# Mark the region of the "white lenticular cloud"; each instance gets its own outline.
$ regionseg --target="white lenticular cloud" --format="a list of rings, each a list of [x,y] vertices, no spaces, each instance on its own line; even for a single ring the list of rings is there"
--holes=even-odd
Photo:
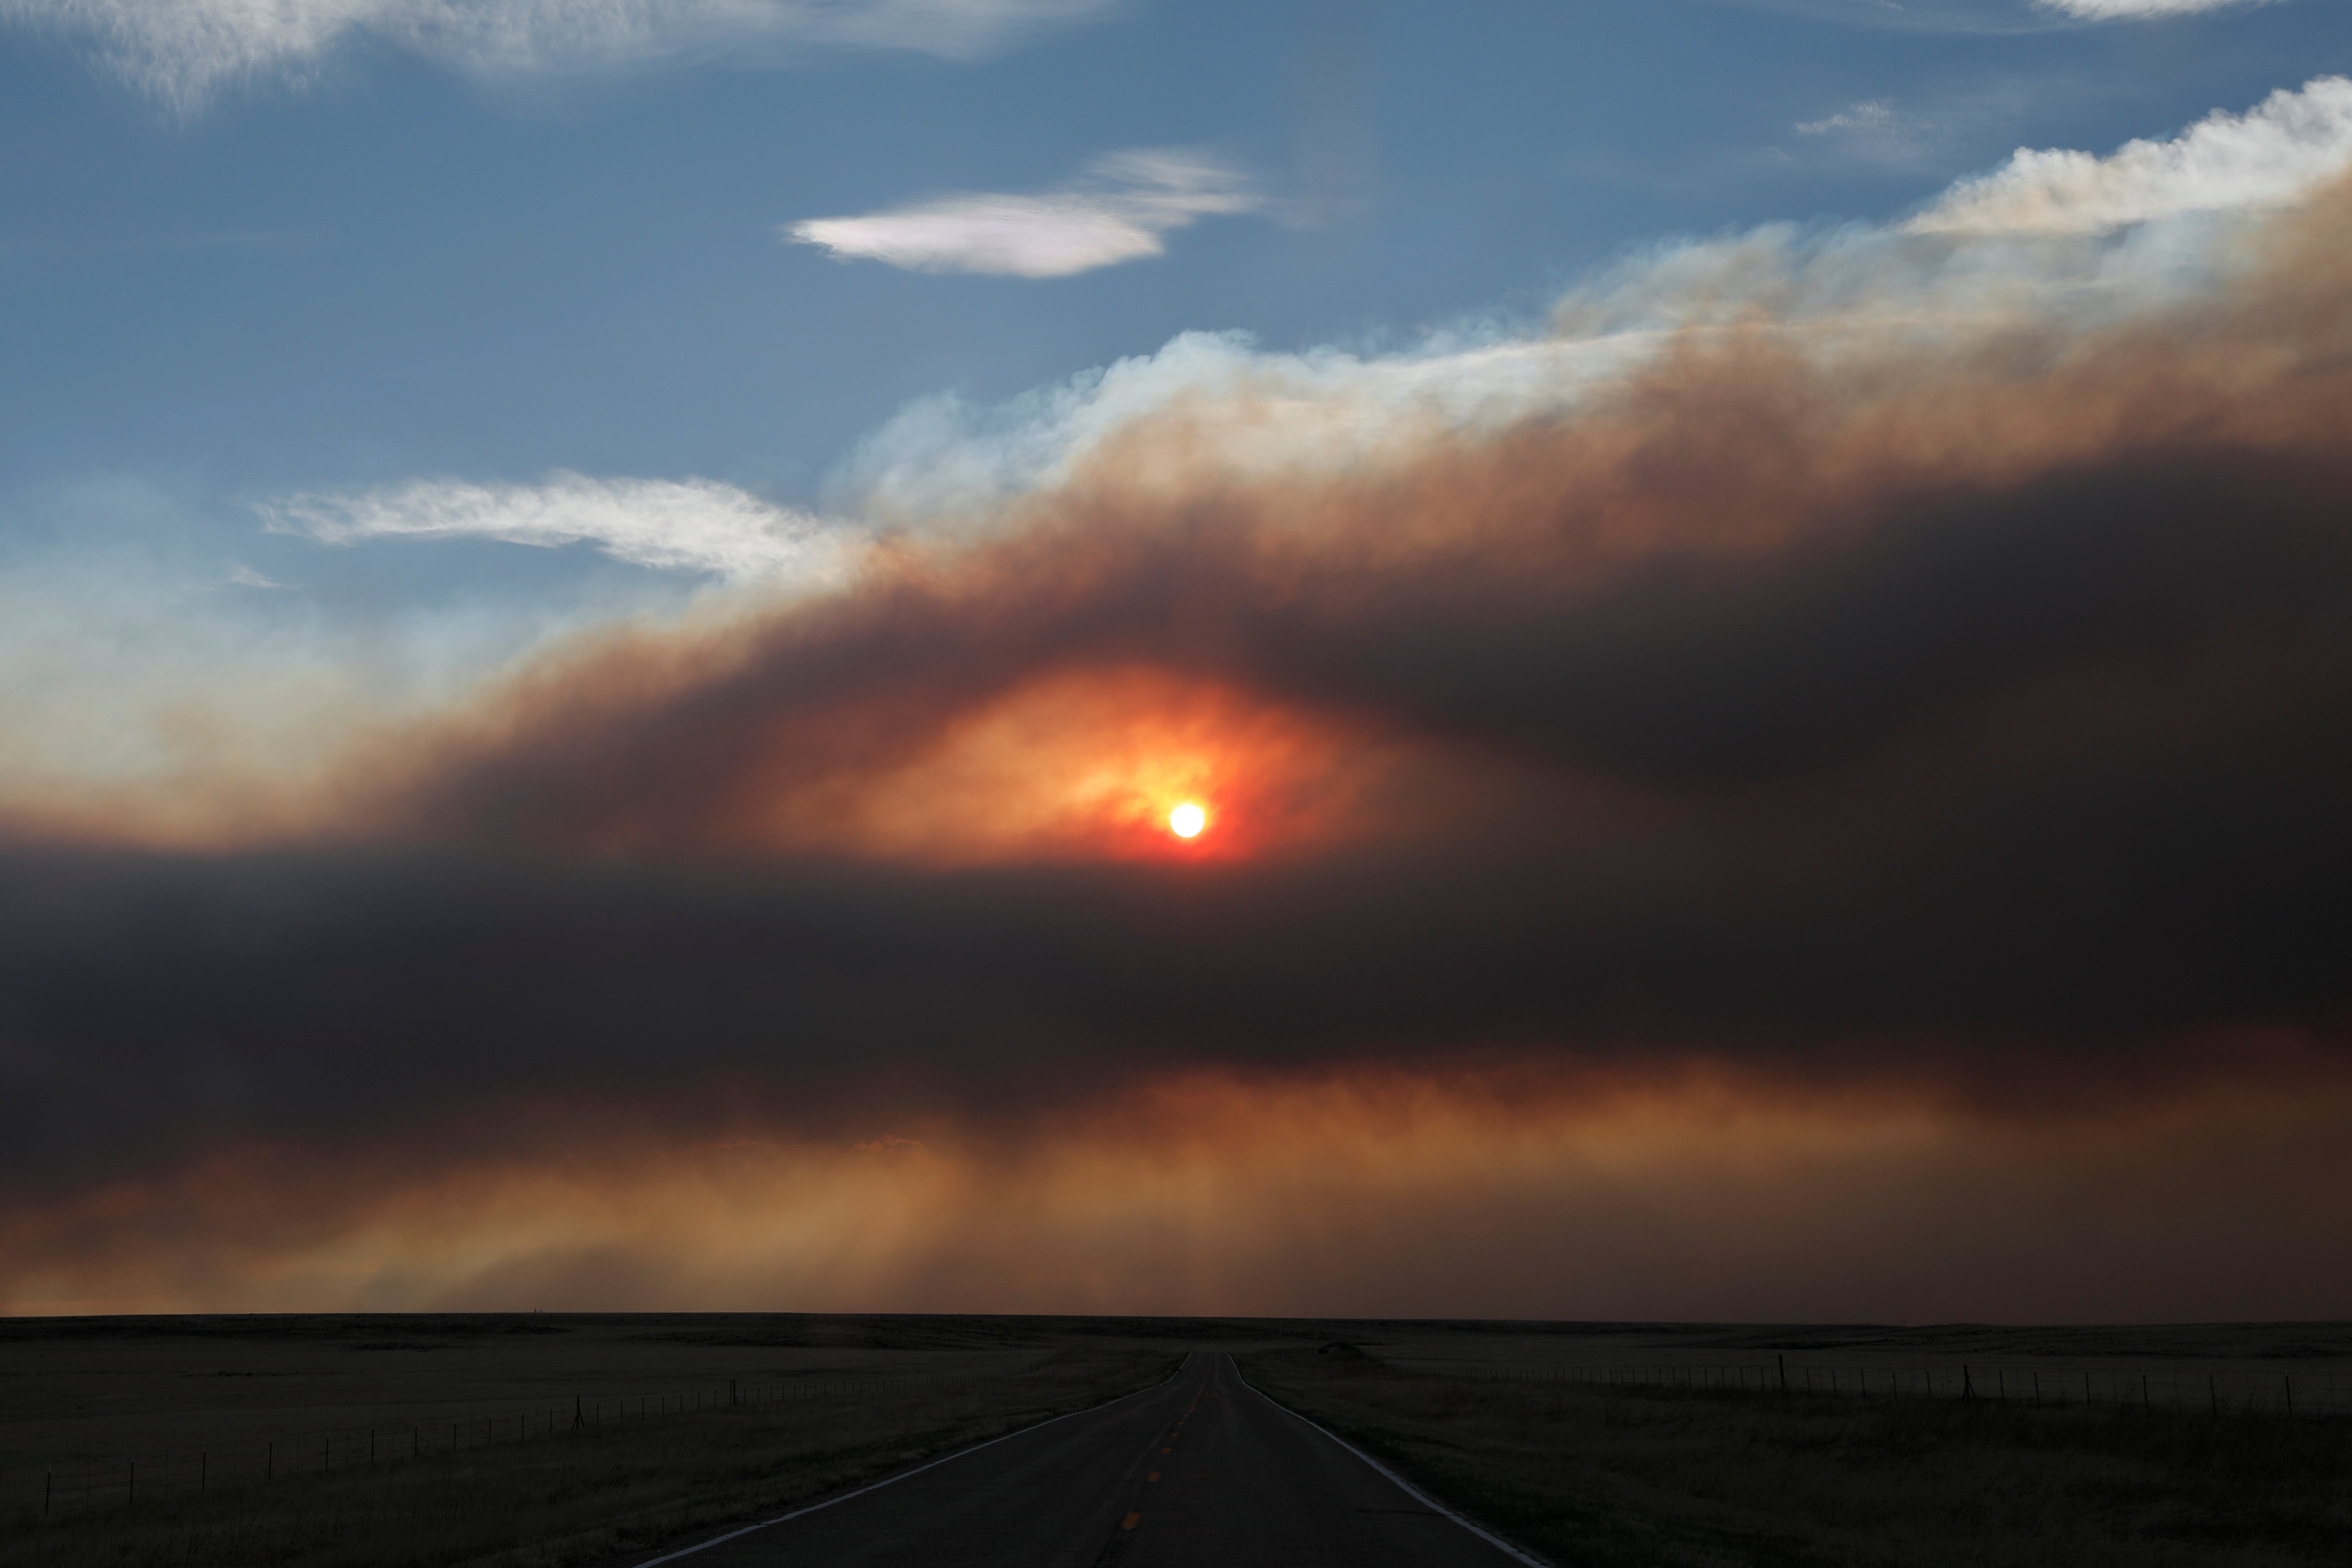
[[[1105,9],[1113,0],[0,0],[0,18],[89,39],[110,65],[148,92],[184,111],[194,109],[223,84],[274,75],[301,77],[342,46],[366,35],[467,70],[497,75],[628,64],[728,47],[844,46],[909,49],[953,58],[984,54],[1028,27],[1076,19]]]
[[[2283,205],[2352,166],[2352,79],[2325,76],[2297,90],[2281,89],[2242,116],[2218,110],[2170,141],[2134,140],[2105,158],[2078,151],[2020,149],[2003,168],[1958,184],[1906,226],[1914,234],[2095,234],[2148,221],[2194,213]]]
[[[272,531],[304,534],[327,543],[347,544],[375,537],[480,538],[545,548],[589,542],[615,559],[648,568],[709,574],[736,582],[829,577],[840,568],[846,536],[815,517],[774,505],[735,488],[705,480],[602,479],[558,472],[538,486],[488,486],[436,479],[352,496],[303,494],[260,509]]]
[[[1205,216],[1244,213],[1262,208],[1265,199],[1235,171],[1193,152],[1164,149],[1123,152],[1097,160],[1080,182],[1041,195],[957,194],[869,215],[801,221],[782,230],[788,241],[820,247],[840,259],[870,258],[909,270],[973,272],[1039,279],[1064,276],[1163,254],[1162,235]]]

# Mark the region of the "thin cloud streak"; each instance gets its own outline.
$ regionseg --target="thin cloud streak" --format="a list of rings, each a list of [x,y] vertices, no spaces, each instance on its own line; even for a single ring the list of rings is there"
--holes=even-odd
[[[271,531],[305,534],[324,543],[348,545],[370,539],[488,539],[545,549],[589,542],[614,559],[654,569],[709,574],[733,581],[826,581],[841,574],[849,531],[821,519],[764,501],[733,487],[705,480],[602,479],[558,472],[538,485],[483,485],[453,480],[425,480],[355,495],[300,494],[259,508]]]
[[[1953,35],[2009,35],[2047,32],[2063,28],[2161,20],[2184,15],[2277,3],[2273,0],[1907,0],[1899,5],[1885,0],[1735,0],[1752,6],[1874,29]]]
[[[1896,129],[1897,119],[1889,101],[1882,99],[1857,102],[1845,110],[1814,121],[1800,122],[1793,127],[1801,134],[1822,135],[1838,132],[1884,134]]]
[[[2275,0],[2037,0],[2047,8],[2074,17],[2091,21],[2147,20],[2272,3]]]
[[[1077,21],[1105,10],[1110,0],[291,0],[259,6],[236,0],[0,0],[0,19],[88,40],[111,70],[181,113],[194,111],[224,87],[265,79],[303,81],[359,37],[373,37],[459,69],[493,77],[627,66],[719,51],[847,47],[906,49],[954,58],[984,55],[1038,27]]]
[[[1181,149],[1143,149],[1108,154],[1091,164],[1083,179],[1060,190],[1034,195],[977,194],[950,195],[865,216],[803,220],[782,230],[788,241],[819,247],[839,259],[869,258],[908,270],[981,273],[1038,279],[1063,277],[1164,254],[1163,236],[1206,216],[1244,214],[1264,207],[1265,200],[1238,172],[1199,153]]]

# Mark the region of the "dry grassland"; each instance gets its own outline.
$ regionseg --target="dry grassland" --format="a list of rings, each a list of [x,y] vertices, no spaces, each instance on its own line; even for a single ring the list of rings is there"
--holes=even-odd
[[[1158,1382],[1174,1370],[1178,1353],[1133,1339],[1015,1320],[530,1316],[526,1318],[20,1321],[0,1324],[0,1461],[7,1505],[0,1519],[0,1563],[32,1568],[183,1564],[214,1568],[543,1568],[633,1562],[725,1522],[765,1516],[964,1445]],[[164,1451],[256,1455],[266,1443],[279,1456],[274,1480],[219,1479],[203,1494],[152,1484],[139,1499],[57,1497],[46,1521],[33,1482],[55,1456],[91,1456],[103,1477],[133,1453],[159,1478]],[[379,1462],[318,1470],[320,1434],[341,1431],[347,1457],[368,1428],[384,1435]],[[461,1447],[409,1459],[410,1439],[456,1425]],[[661,1396],[699,1389],[707,1407],[660,1415]],[[607,1413],[604,1425],[572,1427],[574,1403]],[[777,1396],[729,1405],[728,1384]],[[529,1436],[467,1447],[477,1430]]]
[[[529,1315],[489,1317],[0,1321],[0,1565],[50,1568],[624,1568],[731,1522],[764,1517],[1001,1432],[1158,1382],[1188,1349],[1232,1350],[1253,1382],[1390,1460],[1434,1493],[1572,1568],[1589,1565],[1916,1565],[1919,1568],[2264,1568],[2352,1563],[2352,1415],[2323,1413],[2352,1404],[2352,1329],[2341,1324],[2129,1330],[1853,1329],[1242,1321]],[[2067,1394],[2070,1404],[1885,1397],[1892,1387],[1957,1387],[1962,1366],[1984,1387]],[[39,1512],[43,1467],[60,1458],[111,1480]],[[137,1501],[109,1494],[134,1454],[144,1477]],[[211,1454],[211,1489],[187,1489],[187,1456]],[[267,1451],[283,1466],[266,1485],[238,1468]],[[2087,1376],[2101,1401],[2086,1408],[2072,1394]],[[2228,1390],[2217,1418],[2199,1391]],[[357,1463],[373,1431],[380,1462]],[[2276,1411],[2299,1388],[2297,1417]]]
[[[1496,1525],[1562,1565],[1916,1565],[1919,1568],[2258,1568],[2352,1563],[2352,1418],[2140,1406],[1815,1394],[1740,1392],[1720,1387],[1552,1381],[1569,1371],[1748,1365],[1776,1391],[1781,1357],[1795,1368],[1875,1369],[1875,1387],[1900,1386],[1895,1372],[1943,1370],[1954,1388],[1964,1362],[1991,1387],[1991,1369],[2045,1369],[2053,1386],[2090,1368],[2098,1387],[2126,1391],[2168,1377],[2201,1392],[2209,1373],[2243,1372],[2241,1387],[2270,1387],[2288,1362],[2315,1390],[2343,1371],[2344,1328],[2116,1331],[1594,1329],[1545,1332],[1531,1325],[1358,1325],[1354,1349],[1268,1351],[1240,1358],[1251,1382],[1388,1460],[1443,1500]]]

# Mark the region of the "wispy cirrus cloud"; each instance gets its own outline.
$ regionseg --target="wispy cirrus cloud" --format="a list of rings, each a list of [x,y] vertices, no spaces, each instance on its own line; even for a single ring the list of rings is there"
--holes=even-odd
[[[1886,0],[1733,0],[1736,4],[1878,30],[1930,34],[1994,36],[2044,32],[2089,25],[2157,20],[2197,13],[2275,3],[2272,0],[1905,0],[1901,5]]]
[[[1203,153],[1181,149],[1140,149],[1110,153],[1093,162],[1078,182],[1036,195],[958,193],[863,216],[803,220],[783,227],[787,241],[820,247],[841,259],[870,258],[909,270],[985,273],[1037,279],[1065,276],[1163,254],[1162,236],[1206,216],[1250,213],[1266,203],[1246,176]]]
[[[2271,0],[2039,0],[2045,8],[2086,20],[2138,20],[2221,9],[2231,6],[2271,3]]]
[[[1947,127],[1900,107],[1894,100],[1883,97],[1857,101],[1818,119],[1797,122],[1791,129],[1809,142],[1837,155],[1884,163],[1902,164],[1916,159],[1939,139]]]
[[[357,494],[301,494],[260,508],[270,529],[341,545],[381,537],[478,538],[542,547],[591,543],[614,559],[650,568],[711,574],[735,582],[823,574],[837,562],[844,536],[814,516],[774,505],[733,487],[707,480],[604,479],[559,471],[537,485],[485,485],[449,479],[427,479]]]
[[[1898,121],[1889,100],[1881,99],[1858,102],[1843,110],[1816,121],[1798,123],[1794,128],[1801,135],[1821,135],[1843,132],[1865,134],[1888,132],[1897,128]]]
[[[0,0],[0,18],[89,41],[104,62],[142,89],[186,113],[226,84],[268,78],[299,79],[362,37],[375,38],[474,73],[503,75],[635,64],[720,49],[838,46],[908,49],[951,58],[985,54],[1031,27],[1072,21],[1106,9],[1111,0]]]
[[[2187,213],[2268,205],[2289,201],[2352,166],[2352,79],[2323,76],[2296,89],[2280,89],[2242,115],[2217,110],[2170,141],[2134,140],[2104,158],[2081,151],[2021,149],[1995,172],[1958,184],[1906,226],[1915,234],[2096,233]]]

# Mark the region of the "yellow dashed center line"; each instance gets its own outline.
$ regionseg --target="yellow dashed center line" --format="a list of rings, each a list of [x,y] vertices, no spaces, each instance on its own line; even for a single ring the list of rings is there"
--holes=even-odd
[[[1139,1525],[1141,1515],[1139,1511],[1128,1513],[1120,1526],[1122,1531],[1132,1531]],[[1181,1435],[1182,1421],[1181,1416],[1169,1435],[1171,1445],[1175,1437]],[[1160,1479],[1160,1472],[1155,1470],[1148,1473],[1147,1482],[1155,1483]],[[1163,1447],[1160,1452],[1164,1455],[1172,1453],[1172,1447]],[[1192,1412],[1188,1408],[1186,1415]]]

